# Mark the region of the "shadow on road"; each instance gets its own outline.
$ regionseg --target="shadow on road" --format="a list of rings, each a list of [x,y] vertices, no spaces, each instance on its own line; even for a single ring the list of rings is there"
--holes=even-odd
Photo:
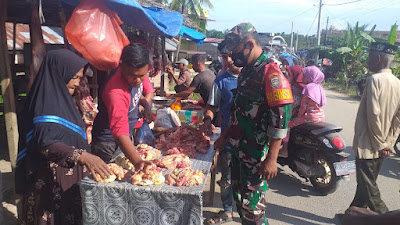
[[[284,167],[286,171],[279,169],[280,171],[278,174],[278,176],[268,182],[269,189],[274,192],[288,197],[295,196],[307,197],[316,196],[325,196],[315,191],[314,192],[312,185],[303,178],[297,177],[299,176],[292,174],[295,172],[289,171],[288,167]]]
[[[340,224],[339,219],[335,217],[336,218],[328,218],[312,214],[307,212],[278,205],[274,204],[267,204],[267,218],[272,219],[283,222],[287,224],[322,224],[320,223],[327,224]],[[268,214],[268,212],[273,212],[275,213]],[[281,213],[276,213],[276,212],[280,212]],[[310,222],[310,221],[314,221],[315,222]]]
[[[211,206],[211,204],[209,204],[208,199],[210,193],[209,191],[205,191],[203,194],[204,204],[203,202],[203,207],[211,207],[216,208],[219,210],[216,212],[223,210],[222,205],[220,192],[215,192],[214,197],[214,202]],[[203,209],[203,216],[205,219],[202,224],[206,224],[206,222],[210,217],[215,215],[216,213],[215,211],[211,210]],[[240,223],[242,223],[241,222],[240,218],[234,215],[233,220],[233,222]],[[236,212],[237,212],[236,205],[235,207],[235,203],[233,200],[233,207],[234,207],[233,211]]]
[[[338,95],[326,94],[326,97],[332,99],[336,99],[346,101],[347,103],[354,104],[359,104],[360,102],[360,98],[354,98],[354,97]]]
[[[400,158],[396,156],[397,157],[392,156],[394,157],[389,157],[384,160],[383,165],[380,171],[380,176],[384,176],[390,178],[392,178],[398,180],[400,179]]]

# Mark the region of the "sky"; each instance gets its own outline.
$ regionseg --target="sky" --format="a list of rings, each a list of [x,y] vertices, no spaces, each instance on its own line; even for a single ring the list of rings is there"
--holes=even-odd
[[[297,32],[304,35],[314,35],[317,33],[319,0],[211,0],[214,8],[209,10],[209,18],[216,21],[209,21],[207,25],[207,30],[214,29],[223,31],[243,22],[249,22],[253,24],[258,32],[289,33],[291,32],[292,21],[294,24],[293,32]],[[397,20],[400,24],[400,0],[322,0],[323,3],[321,15],[321,29],[325,29],[327,24],[327,17],[329,17],[328,27],[332,26],[337,29],[347,29],[347,23],[354,25],[358,20],[360,25],[368,24],[370,29],[375,23],[377,25],[376,29],[381,31],[388,30]]]

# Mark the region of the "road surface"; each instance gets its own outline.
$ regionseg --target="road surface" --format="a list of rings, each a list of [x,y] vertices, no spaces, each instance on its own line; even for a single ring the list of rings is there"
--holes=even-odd
[[[280,168],[280,172],[277,177],[269,182],[270,189],[267,195],[267,215],[270,225],[279,225],[292,224],[299,225],[322,224],[341,224],[336,214],[343,213],[348,208],[354,197],[356,186],[356,182],[355,175],[350,175],[350,181],[341,181],[336,192],[326,196],[322,196],[314,191],[311,184],[300,178],[286,166]],[[353,137],[353,129],[359,103],[360,101],[335,92],[326,90],[327,104],[324,108],[327,122],[344,127],[341,133],[345,140],[347,147],[346,151],[351,154],[350,160],[354,160],[354,154],[351,148]],[[385,159],[383,167],[378,178],[378,183],[383,199],[390,210],[400,209],[400,158],[395,157]],[[213,206],[204,208],[204,217],[206,218],[213,214],[210,212],[219,212],[221,205],[219,192],[215,194],[215,202]],[[226,223],[230,225],[239,224],[238,214],[235,214],[234,222]],[[209,196],[206,191],[205,200]]]

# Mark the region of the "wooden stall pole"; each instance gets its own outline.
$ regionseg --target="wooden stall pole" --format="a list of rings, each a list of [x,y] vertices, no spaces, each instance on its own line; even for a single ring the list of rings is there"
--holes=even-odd
[[[162,97],[165,96],[165,89],[164,91],[165,85],[165,73],[163,69],[161,70],[160,85],[161,91],[160,89],[160,94]],[[166,42],[165,37],[161,37],[162,41],[161,44],[162,42],[162,58],[163,60],[165,56],[164,52],[165,54]]]
[[[17,24],[15,21],[13,24],[13,63],[12,61],[13,69],[13,77],[16,77],[16,66],[15,62],[16,54],[16,34]]]
[[[31,10],[30,33],[31,44],[32,54],[32,63],[30,69],[30,74],[29,78],[28,91],[29,91],[33,83],[34,79],[38,72],[42,62],[46,54],[46,49],[43,37],[39,15],[39,6],[36,4],[32,4],[31,6]]]
[[[176,55],[174,59],[174,63],[176,63],[176,61],[180,60],[178,59],[181,45],[181,41],[182,37],[183,36],[179,35],[179,42],[177,48]]]
[[[17,119],[16,109],[15,104],[15,99],[13,87],[12,82],[12,77],[9,59],[7,43],[6,24],[5,24],[7,16],[7,0],[0,0],[0,74],[2,94],[4,101],[4,114],[7,136],[8,147],[10,160],[13,171],[16,165],[16,162],[18,150],[18,141],[19,137]]]
[[[67,22],[67,21],[64,9],[62,6],[61,0],[58,0],[58,7],[59,13],[61,24],[62,29],[63,33],[64,44],[64,48],[69,49],[70,49],[69,41],[68,41],[66,36],[65,29]]]

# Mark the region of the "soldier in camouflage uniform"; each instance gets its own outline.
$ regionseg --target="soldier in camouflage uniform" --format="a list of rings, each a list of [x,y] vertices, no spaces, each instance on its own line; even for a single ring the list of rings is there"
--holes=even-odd
[[[266,206],[266,192],[268,188],[266,180],[270,179],[276,176],[277,172],[277,159],[281,141],[286,135],[288,122],[290,118],[291,104],[286,104],[273,107],[268,106],[265,88],[264,70],[269,60],[259,44],[259,39],[254,27],[251,24],[245,23],[235,26],[225,38],[223,43],[225,52],[232,52],[232,58],[236,66],[245,66],[238,79],[238,86],[234,93],[231,122],[229,127],[215,144],[217,150],[229,137],[232,147],[232,178],[233,196],[236,202],[238,211],[243,224],[267,224],[265,212]],[[275,86],[280,86],[281,80],[277,79],[274,84],[271,79],[268,84]],[[292,96],[288,96],[290,102]]]

